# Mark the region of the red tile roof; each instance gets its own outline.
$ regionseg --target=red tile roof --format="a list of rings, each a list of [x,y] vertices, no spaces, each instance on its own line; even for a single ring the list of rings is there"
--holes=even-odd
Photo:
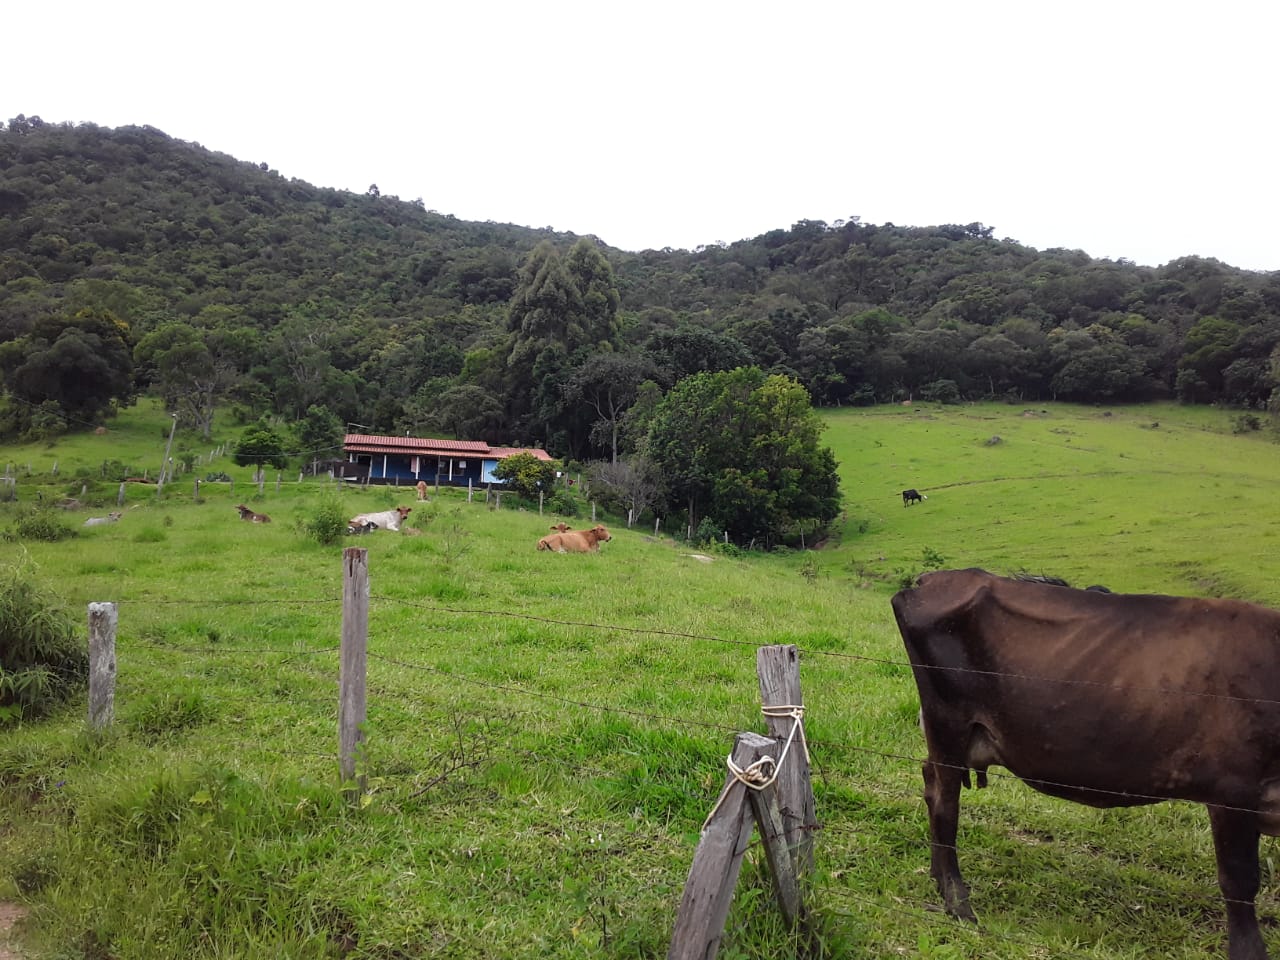
[[[507,457],[524,453],[529,453],[533,455],[538,459],[542,461],[549,462],[554,459],[544,450],[537,448],[523,448],[491,447],[488,456],[493,459],[502,459]]]
[[[541,460],[549,461],[553,459],[546,451],[535,448],[521,448],[491,447],[484,442],[360,434],[347,434],[344,439],[344,448],[350,452],[373,453],[393,453],[411,456],[453,456],[460,457],[473,456],[490,459],[499,459],[527,451]]]

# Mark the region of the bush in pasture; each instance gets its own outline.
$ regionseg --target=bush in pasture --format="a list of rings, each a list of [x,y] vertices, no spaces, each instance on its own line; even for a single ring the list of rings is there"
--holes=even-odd
[[[939,379],[924,385],[920,391],[921,399],[942,404],[958,404],[962,398],[958,385],[954,380],[946,379]]]
[[[53,400],[46,400],[32,411],[27,437],[32,440],[50,440],[67,432],[68,425],[59,404]]]
[[[548,499],[545,505],[547,509],[556,514],[565,517],[578,517],[581,512],[577,499],[571,495],[563,492],[558,492]]]
[[[521,453],[501,459],[493,470],[493,477],[507,484],[520,495],[537,502],[540,491],[549,491],[554,489],[556,477],[554,464],[539,459],[531,453]]]
[[[78,532],[66,524],[51,508],[37,508],[21,513],[17,518],[9,539],[24,540],[36,540],[46,542],[53,542],[76,536]]]
[[[1256,414],[1250,413],[1243,413],[1232,419],[1232,429],[1234,434],[1241,434],[1259,431],[1262,426],[1262,421]]]
[[[723,526],[716,520],[711,518],[704,518],[699,524],[694,533],[693,542],[700,544],[711,544],[724,543],[725,539]]]
[[[33,563],[24,557],[9,567],[0,569],[0,723],[44,715],[86,683],[88,672],[87,651],[61,601],[35,580]]]
[[[346,533],[348,516],[338,495],[333,490],[326,490],[322,494],[311,514],[302,524],[305,533],[320,544],[326,546],[339,542]]]

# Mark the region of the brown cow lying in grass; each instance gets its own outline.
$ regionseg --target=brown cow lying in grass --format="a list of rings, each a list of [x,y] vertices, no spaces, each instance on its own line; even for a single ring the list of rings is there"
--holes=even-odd
[[[270,517],[264,514],[256,512],[242,504],[236,506],[241,520],[256,523],[271,523]]]
[[[578,531],[571,530],[550,534],[538,541],[537,549],[566,553],[577,552],[575,553],[598,552],[600,543],[611,540],[611,535],[602,524],[590,529]]]
[[[414,508],[405,506],[399,506],[394,509],[380,512],[359,514],[348,521],[348,533],[370,532],[369,524],[373,524],[375,529],[385,529],[393,531],[399,531],[403,522]]]

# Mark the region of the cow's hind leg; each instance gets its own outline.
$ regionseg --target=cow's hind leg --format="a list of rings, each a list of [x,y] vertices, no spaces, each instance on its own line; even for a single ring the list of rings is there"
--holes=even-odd
[[[966,769],[927,761],[923,767],[925,787],[924,793],[929,817],[931,845],[931,873],[943,898],[946,911],[959,919],[977,921],[969,902],[969,891],[960,874],[956,844],[958,825],[960,788],[967,774]]]
[[[1219,885],[1225,901],[1228,925],[1228,960],[1267,960],[1268,954],[1260,932],[1254,905],[1260,882],[1258,846],[1259,836],[1255,814],[1247,811],[1208,806],[1215,847]]]

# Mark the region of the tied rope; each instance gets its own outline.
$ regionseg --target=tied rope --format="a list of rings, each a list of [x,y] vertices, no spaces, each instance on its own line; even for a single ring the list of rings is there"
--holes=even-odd
[[[766,718],[792,718],[794,722],[778,757],[765,755],[743,768],[734,762],[732,753],[725,759],[730,777],[701,828],[705,830],[736,783],[740,783],[747,788],[759,792],[774,784],[794,740],[798,737],[808,763],[810,758],[803,727],[804,705],[782,705],[764,706],[761,711]]]

